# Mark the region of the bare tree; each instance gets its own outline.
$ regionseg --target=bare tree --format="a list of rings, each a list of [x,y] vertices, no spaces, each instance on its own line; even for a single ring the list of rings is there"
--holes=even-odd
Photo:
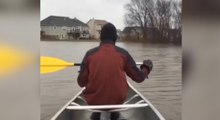
[[[176,33],[173,34],[173,38],[175,41],[173,42],[180,43],[181,43],[182,37],[182,30],[181,15],[181,11],[182,13],[181,9],[182,3],[181,1],[176,1],[174,2],[173,3],[173,11],[174,25],[175,30],[176,28]]]
[[[147,27],[151,25],[152,26],[154,25],[152,24],[153,18],[153,13],[152,8],[154,4],[153,5],[153,0],[131,0],[131,2],[127,4],[126,4],[125,8],[127,11],[127,12],[125,16],[125,21],[127,25],[132,26],[140,26],[141,30],[142,30],[143,38],[146,39],[147,33]]]
[[[157,42],[169,42],[169,41],[172,36],[174,27],[177,28],[181,28],[181,7],[180,2],[178,2],[174,0],[132,0],[127,5],[126,3],[125,8],[127,12],[125,15],[125,22],[127,26],[134,26],[137,28],[141,28],[142,34],[144,40],[147,40],[147,37],[148,33],[154,35],[153,36],[153,41],[157,40]],[[149,33],[150,29],[151,33]]]
[[[177,2],[173,2],[174,17],[175,28],[180,29],[182,28],[181,19],[181,10],[182,2],[181,2],[175,1]]]
[[[159,38],[162,42],[162,40],[166,40],[169,39],[170,34],[169,31],[171,28],[171,14],[172,16],[171,9],[171,1],[161,0],[157,0],[157,7],[158,23],[159,23],[158,28],[159,34]]]

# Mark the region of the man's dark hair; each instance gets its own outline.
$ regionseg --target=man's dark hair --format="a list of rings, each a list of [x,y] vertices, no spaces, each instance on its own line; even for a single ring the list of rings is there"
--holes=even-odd
[[[115,27],[112,23],[108,23],[106,24],[102,27],[100,37],[101,41],[110,40],[112,40],[114,43],[117,39],[117,31]]]

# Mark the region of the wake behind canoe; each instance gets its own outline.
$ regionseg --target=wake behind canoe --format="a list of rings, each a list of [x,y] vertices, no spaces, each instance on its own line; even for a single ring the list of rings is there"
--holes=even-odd
[[[127,98],[124,104],[120,105],[99,105],[95,106],[87,105],[85,100],[83,99],[82,94],[82,90],[76,95],[60,110],[55,114],[51,120],[90,120],[90,115],[94,112],[106,112],[101,110],[110,109],[115,109],[112,111],[118,111],[122,114],[119,120],[165,120],[164,118],[154,106],[130,84],[129,85],[129,90]]]

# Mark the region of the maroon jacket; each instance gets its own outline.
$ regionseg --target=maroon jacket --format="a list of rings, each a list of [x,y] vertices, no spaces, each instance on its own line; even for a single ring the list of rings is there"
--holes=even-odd
[[[132,58],[127,51],[114,45],[115,44],[109,41],[107,42],[102,42],[99,47],[94,48],[88,51],[85,56],[82,62],[80,73],[77,80],[80,87],[85,87],[85,89],[83,93],[86,100],[89,105],[99,105],[118,104],[122,104],[124,101],[127,95],[128,91],[128,86],[125,73],[133,80],[137,82],[141,82],[144,81],[145,77],[143,72],[138,69],[135,62]]]

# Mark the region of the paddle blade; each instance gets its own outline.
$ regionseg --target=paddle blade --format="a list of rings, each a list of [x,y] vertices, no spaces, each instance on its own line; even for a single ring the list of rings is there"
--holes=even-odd
[[[40,72],[41,74],[45,74],[55,72],[63,69],[67,67],[74,66],[74,63],[70,63],[60,59],[52,57],[47,57],[44,56],[40,57]]]
[[[17,48],[16,48],[13,46],[8,45],[4,44],[5,45],[1,44],[0,45],[0,77],[5,76],[12,75],[10,74],[14,73],[19,70],[23,68],[29,64],[30,60],[30,56],[25,52]]]

